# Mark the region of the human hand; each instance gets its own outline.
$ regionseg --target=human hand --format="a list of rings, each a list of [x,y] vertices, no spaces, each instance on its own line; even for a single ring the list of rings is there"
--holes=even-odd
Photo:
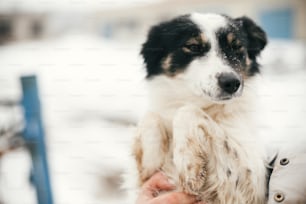
[[[163,173],[159,172],[155,174],[143,185],[143,186],[140,193],[138,198],[136,204],[205,204],[205,203],[197,201],[196,197],[185,193],[179,192],[167,192],[160,195],[159,196],[159,192],[164,191],[170,191],[175,189],[175,186],[169,182],[167,178]]]

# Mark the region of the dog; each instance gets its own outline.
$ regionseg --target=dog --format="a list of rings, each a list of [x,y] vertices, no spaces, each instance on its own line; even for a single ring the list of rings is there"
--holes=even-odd
[[[156,171],[163,171],[176,185],[178,190],[194,195],[210,204],[262,204],[266,202],[267,183],[265,161],[253,126],[252,117],[257,77],[260,72],[260,65],[255,61],[268,42],[265,32],[254,21],[247,17],[232,18],[226,15],[193,13],[187,15],[183,15],[151,27],[146,41],[142,46],[141,52],[147,72],[147,78],[149,92],[150,110],[139,123],[133,146],[133,156],[135,163],[135,167],[131,175],[136,181],[136,188],[140,188]]]

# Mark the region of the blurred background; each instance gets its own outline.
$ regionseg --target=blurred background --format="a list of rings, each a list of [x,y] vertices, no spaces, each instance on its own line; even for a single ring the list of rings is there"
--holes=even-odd
[[[143,62],[139,55],[140,45],[145,39],[148,30],[151,25],[174,16],[194,12],[214,12],[226,14],[235,17],[246,15],[254,19],[268,34],[269,44],[262,54],[259,60],[262,65],[262,81],[257,91],[260,107],[255,110],[258,117],[257,126],[268,150],[291,147],[306,149],[306,23],[306,0],[259,0],[255,1],[235,0],[230,1],[222,0],[82,0],[0,0],[0,204],[38,204],[35,187],[38,182],[33,157],[39,153],[35,152],[24,136],[24,130],[28,122],[23,114],[26,110],[21,105],[24,94],[19,77],[33,75],[37,76],[42,119],[45,134],[40,134],[44,139],[41,151],[47,153],[45,159],[48,163],[49,171],[42,171],[51,178],[44,184],[53,198],[39,204],[62,204],[125,203],[125,191],[120,188],[120,175],[128,165],[129,146],[134,126],[146,108],[146,93]]]

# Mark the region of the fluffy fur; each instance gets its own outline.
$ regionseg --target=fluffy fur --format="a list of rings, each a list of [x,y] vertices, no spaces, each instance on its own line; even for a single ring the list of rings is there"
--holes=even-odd
[[[135,161],[135,167],[128,176],[130,180],[135,178],[136,182],[135,189],[139,188],[151,175],[160,170],[166,173],[175,183],[178,187],[177,191],[183,191],[195,195],[211,204],[261,204],[266,202],[266,172],[262,152],[255,136],[251,118],[252,108],[256,77],[260,67],[255,59],[266,44],[266,36],[263,30],[247,17],[243,17],[234,19],[227,16],[215,14],[201,14],[196,13],[189,15],[184,15],[152,27],[147,40],[143,45],[141,53],[146,65],[150,95],[151,109],[139,124],[133,147],[133,154]]]

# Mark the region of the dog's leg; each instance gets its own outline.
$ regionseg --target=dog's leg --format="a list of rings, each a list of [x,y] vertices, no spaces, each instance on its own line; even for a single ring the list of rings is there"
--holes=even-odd
[[[211,138],[212,134],[222,134],[216,123],[205,113],[200,109],[194,106],[188,105],[179,109],[173,120],[173,161],[178,173],[178,182],[185,192],[197,195],[200,193],[207,177],[207,169],[208,157],[207,153],[211,152],[212,144]]]
[[[169,149],[170,138],[167,132],[162,119],[158,114],[152,113],[148,113],[139,124],[136,137],[133,149],[133,154],[136,160],[137,167],[139,176],[139,185],[142,185],[150,176],[161,168],[164,162],[165,158],[168,153]]]

